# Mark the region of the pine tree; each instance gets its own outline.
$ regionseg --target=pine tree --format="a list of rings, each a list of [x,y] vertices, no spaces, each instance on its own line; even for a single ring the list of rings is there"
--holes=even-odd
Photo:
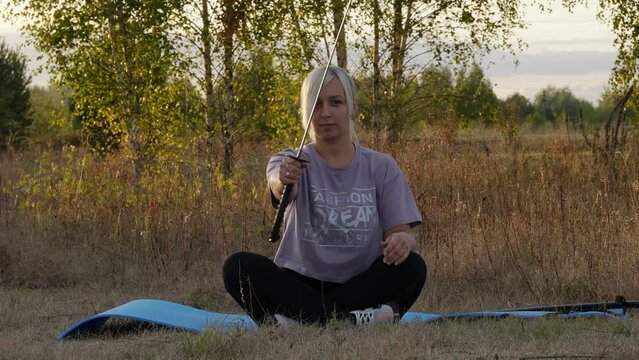
[[[31,80],[26,71],[26,61],[23,55],[9,48],[4,39],[0,43],[0,85],[0,127],[0,148],[10,147],[22,144],[26,136],[27,129],[31,122],[29,99],[29,91],[27,87]]]

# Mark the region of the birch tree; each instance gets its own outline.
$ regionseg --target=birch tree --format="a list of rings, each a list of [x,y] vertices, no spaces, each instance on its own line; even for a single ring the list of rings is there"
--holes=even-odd
[[[178,81],[171,81],[179,78],[179,55],[169,37],[176,11],[181,8],[180,0],[109,0],[94,2],[67,0],[53,2],[45,0],[15,0],[10,10],[13,16],[19,16],[27,22],[23,29],[30,37],[33,44],[48,60],[47,65],[54,81],[71,89],[75,103],[75,115],[80,116],[88,128],[103,129],[102,136],[111,137],[116,144],[125,143],[130,153],[135,177],[140,179],[148,164],[152,162],[166,139],[176,132],[180,118],[175,95],[181,92],[173,87],[180,86]],[[95,148],[100,152],[108,149]]]
[[[360,7],[360,23],[365,25],[360,29],[367,40],[363,40],[361,67],[365,75],[366,85],[373,87],[373,99],[364,99],[362,106],[372,108],[375,127],[388,129],[394,134],[403,131],[410,122],[405,121],[407,113],[414,113],[426,103],[413,100],[409,95],[423,73],[433,64],[467,65],[482,55],[497,49],[515,53],[523,45],[514,33],[515,29],[524,27],[520,1],[496,0],[480,2],[470,0],[430,1],[400,0],[375,0]],[[367,73],[365,69],[373,69],[373,74]]]

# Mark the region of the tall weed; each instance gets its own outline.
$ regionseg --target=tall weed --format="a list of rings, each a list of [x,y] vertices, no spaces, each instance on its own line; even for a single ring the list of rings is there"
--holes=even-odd
[[[440,307],[478,307],[477,302],[484,305],[598,299],[623,294],[629,297],[639,297],[639,172],[636,161],[625,161],[616,180],[610,179],[607,171],[595,164],[587,148],[578,139],[555,137],[521,137],[518,152],[509,151],[496,138],[464,136],[450,142],[427,134],[374,144],[372,136],[362,136],[364,144],[395,156],[406,175],[426,222],[418,230],[419,250],[429,264],[428,287],[420,301]],[[277,248],[266,241],[274,214],[265,186],[264,169],[271,150],[260,144],[243,144],[237,151],[235,175],[228,179],[210,168],[188,148],[176,160],[156,165],[137,183],[125,155],[115,154],[98,159],[82,148],[68,147],[58,150],[36,151],[0,156],[0,263],[0,282],[6,286],[47,287],[99,282],[116,284],[154,281],[158,278],[174,278],[219,276],[222,261],[231,253],[242,249],[272,256]],[[629,144],[627,154],[637,154],[637,144]]]

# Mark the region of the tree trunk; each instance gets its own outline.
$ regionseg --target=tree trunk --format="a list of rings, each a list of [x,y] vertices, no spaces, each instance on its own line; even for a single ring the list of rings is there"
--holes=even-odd
[[[392,71],[392,81],[391,92],[393,96],[396,96],[402,81],[404,72],[406,49],[406,43],[409,36],[408,32],[410,31],[411,27],[412,6],[413,0],[394,0],[393,5],[393,22],[392,35],[393,43],[391,47]],[[406,10],[406,17],[403,13],[404,7]]]
[[[224,74],[223,79],[225,92],[224,93],[224,105],[221,123],[221,127],[224,145],[223,170],[225,176],[229,177],[232,172],[233,164],[232,166],[233,148],[232,127],[235,122],[233,117],[234,93],[234,74],[233,43],[233,34],[226,33],[224,38],[223,47],[223,52]]]
[[[398,55],[399,59],[398,60],[399,70],[400,74],[399,79],[401,82],[403,79],[404,72],[405,66],[405,60],[407,49],[407,41],[411,34],[410,33],[412,26],[411,24],[412,20],[412,9],[413,0],[408,0],[406,3],[406,16],[404,20],[404,24],[401,33],[400,51]]]
[[[373,19],[374,35],[373,58],[373,127],[376,134],[380,131],[381,127],[380,120],[380,87],[381,83],[380,62],[379,48],[380,40],[380,28],[379,30],[380,15],[379,0],[373,0]]]
[[[393,19],[392,36],[393,42],[391,46],[392,73],[390,93],[393,105],[390,114],[390,128],[394,130],[390,135],[394,138],[403,127],[401,123],[403,117],[400,113],[403,107],[400,101],[400,95],[405,67],[406,44],[411,26],[412,6],[412,0],[394,0],[393,5]],[[406,15],[402,12],[406,8]]]
[[[291,0],[287,0],[286,5],[288,6],[288,10],[291,16],[291,20],[294,27],[295,31],[298,35],[300,40],[300,45],[302,58],[304,62],[303,66],[306,72],[312,71],[313,47],[309,43],[307,32],[303,30],[301,25],[297,10],[295,7],[295,1]]]
[[[336,53],[338,66],[346,70],[348,65],[345,30],[343,30],[336,39]],[[343,0],[331,0],[332,9],[333,13],[334,31],[334,37],[338,35],[339,30],[341,23],[344,18],[345,5]]]
[[[393,21],[392,32],[391,57],[392,64],[391,85],[391,96],[395,96],[397,90],[399,79],[401,76],[401,64],[399,64],[401,47],[401,36],[403,21],[402,9],[404,0],[393,0]]]
[[[215,165],[215,155],[214,128],[215,124],[214,113],[214,107],[215,101],[213,93],[212,57],[212,39],[210,25],[210,17],[208,4],[208,0],[202,0],[201,16],[202,18],[202,34],[204,70],[205,104],[205,110],[207,137],[206,141],[209,158],[209,163],[210,169],[214,169]]]
[[[241,12],[237,11],[233,8],[235,1],[231,0],[224,0],[222,19],[223,25],[222,41],[223,51],[223,64],[224,70],[223,81],[224,85],[223,112],[221,120],[221,128],[224,145],[223,172],[226,177],[231,177],[233,166],[232,160],[234,147],[233,140],[233,131],[236,121],[233,109],[234,107],[234,60],[233,56],[234,50],[234,38],[239,28],[240,16]],[[241,3],[236,6],[241,7]]]
[[[120,55],[120,39],[116,30],[116,23],[124,32],[125,24],[121,22],[121,10],[110,4],[114,7],[114,11],[110,13],[108,18],[109,34],[113,49],[111,55],[116,72],[116,76],[120,100],[123,108],[123,115],[128,134],[128,145],[131,152],[135,180],[139,182],[145,169],[146,161],[145,146],[142,141],[138,122],[139,118],[140,108],[139,99],[130,99],[133,94],[131,87],[134,80],[133,76],[132,62],[129,55],[126,53],[126,49],[122,49],[125,53]],[[121,61],[124,60],[124,69]]]

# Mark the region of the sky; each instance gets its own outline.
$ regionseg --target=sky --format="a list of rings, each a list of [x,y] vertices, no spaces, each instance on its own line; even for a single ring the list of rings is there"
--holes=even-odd
[[[581,6],[574,8],[572,14],[560,6],[554,7],[552,13],[541,14],[537,9],[529,9],[526,18],[528,28],[517,33],[528,43],[528,48],[515,56],[520,63],[515,67],[512,56],[503,60],[499,53],[489,56],[496,64],[486,68],[485,73],[493,84],[495,93],[502,99],[513,93],[517,92],[531,99],[542,89],[551,84],[556,87],[567,87],[578,97],[596,103],[607,84],[617,53],[613,45],[614,37],[608,26],[596,19],[597,5],[592,3],[590,7]]]
[[[484,60],[485,75],[492,82],[494,90],[498,97],[503,99],[516,92],[521,94],[532,100],[537,93],[547,86],[567,87],[578,97],[596,103],[607,84],[608,78],[616,56],[616,51],[613,46],[613,35],[606,25],[596,19],[596,3],[589,7],[578,6],[571,13],[557,5],[550,14],[546,13],[542,14],[535,8],[529,8],[526,15],[527,29],[517,32],[529,46],[517,55],[518,67],[514,63],[515,58],[499,53],[493,53]],[[34,49],[23,45],[22,52],[30,59],[28,66],[32,73],[32,85],[47,85],[49,74],[36,74],[34,70],[41,64],[35,60],[36,54]],[[24,41],[16,26],[9,24],[0,18],[0,38],[4,37],[6,42],[13,47],[22,45]]]

